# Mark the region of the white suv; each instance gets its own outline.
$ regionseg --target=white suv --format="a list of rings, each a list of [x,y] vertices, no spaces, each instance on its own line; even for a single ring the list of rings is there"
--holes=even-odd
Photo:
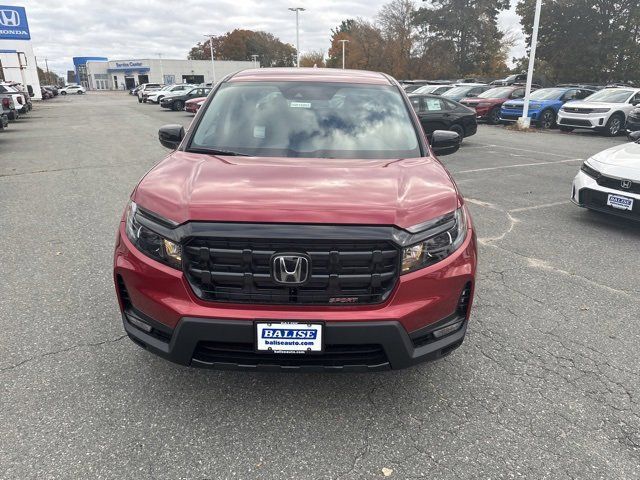
[[[58,91],[61,95],[74,94],[82,94],[86,93],[86,89],[83,86],[75,84],[71,84],[73,85],[68,85]]]
[[[635,105],[640,104],[640,89],[636,88],[617,87],[613,88],[606,88],[595,93],[583,100],[567,102],[559,111],[557,122],[560,129],[564,131],[570,131],[576,128],[582,128],[596,130],[608,136],[615,136],[624,130],[628,114],[633,110]]]
[[[147,95],[146,100],[148,102],[155,103],[159,103],[166,96],[174,94],[177,92],[183,93],[188,90],[194,87],[192,85],[180,84],[175,85],[166,86],[161,89],[157,91],[152,92]]]
[[[146,98],[150,93],[158,91],[163,87],[161,84],[155,83],[146,83],[139,88],[137,92],[138,101],[139,103],[146,102]]]

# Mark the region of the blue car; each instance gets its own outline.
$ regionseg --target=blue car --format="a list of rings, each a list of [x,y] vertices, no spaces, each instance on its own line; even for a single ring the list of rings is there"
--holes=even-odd
[[[593,89],[579,88],[555,87],[553,88],[546,88],[537,90],[531,93],[530,99],[528,116],[531,118],[531,122],[537,124],[540,128],[547,129],[555,126],[558,112],[564,103],[573,100],[581,100],[596,92]],[[501,122],[514,122],[522,116],[524,101],[522,98],[517,100],[510,100],[502,104],[501,113]]]

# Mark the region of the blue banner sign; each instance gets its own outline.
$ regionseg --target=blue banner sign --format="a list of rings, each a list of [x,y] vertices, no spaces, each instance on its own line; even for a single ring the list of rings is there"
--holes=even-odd
[[[25,8],[17,6],[8,6],[0,5],[0,39],[23,40],[31,40],[27,19]]]

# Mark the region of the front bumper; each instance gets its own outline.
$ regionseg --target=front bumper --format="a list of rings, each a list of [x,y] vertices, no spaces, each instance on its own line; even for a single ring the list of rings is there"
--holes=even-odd
[[[168,360],[181,365],[208,368],[277,371],[373,371],[404,368],[445,356],[462,344],[468,323],[463,319],[453,316],[410,336],[398,321],[357,322],[327,322],[324,327],[325,351],[320,354],[282,354],[256,353],[254,349],[255,327],[253,322],[209,318],[205,319],[189,317],[182,318],[175,329],[170,333],[157,330],[147,333],[130,323],[129,316],[142,317],[138,311],[126,310],[123,314],[123,325],[128,335],[136,344]],[[431,333],[437,326],[463,321],[458,330],[438,340]],[[158,325],[147,317],[143,317],[150,325]]]
[[[629,115],[627,119],[626,126],[626,130],[629,132],[640,131],[640,118],[638,117],[633,116]]]
[[[114,259],[114,274],[126,332],[137,343],[150,351],[179,364],[223,368],[341,370],[374,370],[405,367],[446,355],[462,343],[473,297],[477,259],[475,234],[470,230],[464,243],[453,255],[434,265],[399,277],[395,288],[385,303],[353,306],[322,306],[240,304],[209,302],[197,298],[183,273],[152,260],[141,253],[129,242],[121,222]],[[255,320],[300,321],[324,322],[326,331],[327,356],[317,355],[315,363],[298,355],[265,359],[253,352]],[[438,340],[431,333],[446,324],[463,320],[461,329]],[[146,333],[126,319],[132,313],[153,327],[152,333]],[[210,342],[217,343],[216,349],[227,351],[225,358],[218,352],[204,351]],[[469,295],[464,312],[459,307],[464,291]],[[335,357],[338,352],[346,353],[341,357]]]
[[[523,114],[523,109],[515,109],[501,108],[501,120],[507,122],[514,122],[521,118]],[[528,116],[532,121],[537,122],[540,112],[539,110],[529,110]]]
[[[164,99],[160,102],[160,106],[163,108],[167,108],[169,109],[173,108],[173,102],[171,101],[165,101]]]
[[[579,114],[563,112],[561,109],[558,114],[557,123],[559,126],[563,126],[575,128],[592,129],[600,129],[605,127],[608,119],[609,113],[595,113]]]
[[[636,221],[640,221],[640,194],[609,188],[599,185],[596,180],[581,171],[580,170],[574,179],[573,183],[571,200],[575,204],[581,207],[624,218]],[[633,210],[620,210],[607,205],[607,199],[609,194],[613,194],[634,199]]]

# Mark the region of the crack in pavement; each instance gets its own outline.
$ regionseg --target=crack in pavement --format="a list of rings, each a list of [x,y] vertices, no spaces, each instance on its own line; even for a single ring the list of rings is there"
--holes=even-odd
[[[102,345],[115,343],[129,336],[125,334],[113,339],[107,340],[99,342],[84,344],[79,344],[75,345],[51,352],[47,352],[42,354],[31,357],[20,362],[0,369],[0,374],[17,368],[38,359],[49,357],[64,353],[81,348],[101,346]]]

